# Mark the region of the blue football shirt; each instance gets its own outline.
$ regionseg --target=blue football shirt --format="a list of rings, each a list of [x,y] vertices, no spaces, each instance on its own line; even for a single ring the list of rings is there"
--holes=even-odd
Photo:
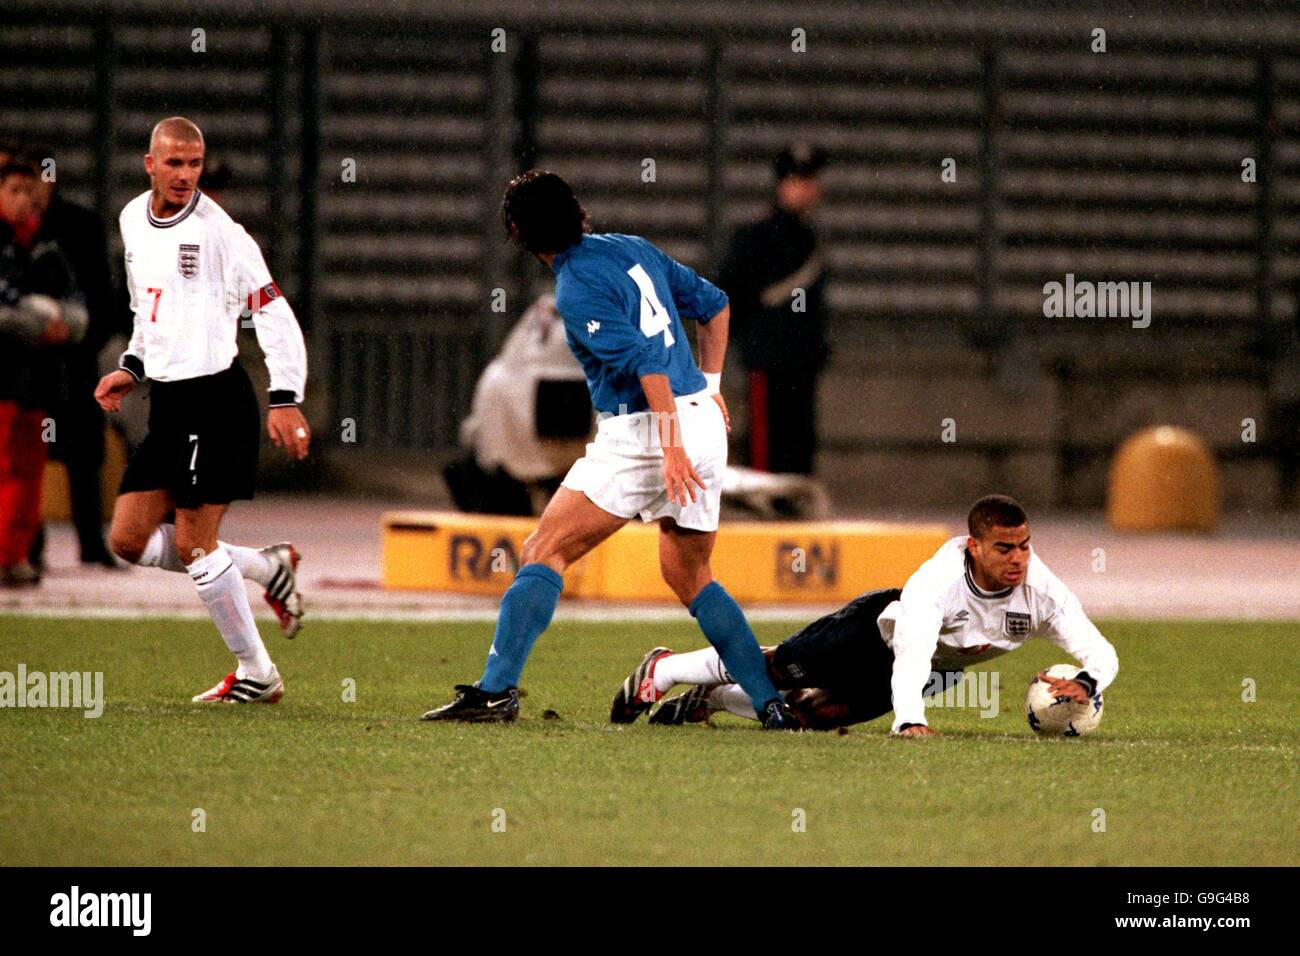
[[[728,298],[721,290],[641,237],[614,233],[585,235],[580,242],[556,256],[551,266],[556,277],[556,304],[565,324],[568,346],[583,367],[595,410],[611,414],[626,414],[648,410],[649,406],[639,382],[640,375],[660,373],[668,376],[674,395],[688,395],[705,389],[706,381],[697,366],[681,320],[682,316],[706,322],[727,306]]]

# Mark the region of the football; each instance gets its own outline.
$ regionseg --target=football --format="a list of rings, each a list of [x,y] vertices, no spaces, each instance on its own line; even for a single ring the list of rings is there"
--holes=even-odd
[[[1031,680],[1026,699],[1026,715],[1029,726],[1039,735],[1077,737],[1087,735],[1097,728],[1101,721],[1103,710],[1103,699],[1100,692],[1083,703],[1063,697],[1052,696],[1048,689],[1049,685],[1036,675]],[[1072,679],[1080,672],[1080,668],[1066,664],[1058,664],[1047,669],[1045,673],[1050,677]]]

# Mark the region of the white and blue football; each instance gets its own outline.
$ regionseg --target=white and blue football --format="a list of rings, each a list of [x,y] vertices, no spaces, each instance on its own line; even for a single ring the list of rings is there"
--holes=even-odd
[[[1101,721],[1103,710],[1103,697],[1099,693],[1082,702],[1051,695],[1048,689],[1049,685],[1035,675],[1030,683],[1026,699],[1026,713],[1029,726],[1039,735],[1075,737],[1085,736],[1095,730]],[[1044,671],[1049,677],[1071,679],[1076,677],[1081,669],[1067,664],[1057,664]]]

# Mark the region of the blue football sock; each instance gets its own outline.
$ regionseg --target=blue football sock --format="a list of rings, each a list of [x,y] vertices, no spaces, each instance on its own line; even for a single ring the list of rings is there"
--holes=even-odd
[[[558,602],[563,585],[563,576],[541,563],[530,563],[519,569],[514,581],[502,598],[493,642],[479,687],[492,694],[517,685],[524,665],[536,639],[548,627]]]
[[[717,581],[713,581],[701,590],[690,604],[689,611],[719,655],[728,672],[748,695],[753,702],[757,713],[761,714],[766,703],[779,696],[769,677],[765,660],[757,641],[738,604]]]

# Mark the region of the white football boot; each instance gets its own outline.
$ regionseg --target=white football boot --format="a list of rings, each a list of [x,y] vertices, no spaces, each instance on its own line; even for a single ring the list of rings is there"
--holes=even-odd
[[[285,542],[261,548],[260,553],[268,557],[275,568],[271,579],[265,590],[264,599],[275,613],[284,636],[290,639],[294,638],[302,626],[303,609],[301,596],[297,589],[296,570],[300,560],[300,555],[291,543]]]
[[[277,669],[273,669],[270,680],[265,682],[255,681],[249,678],[238,678],[234,672],[227,674],[217,685],[205,692],[194,696],[191,701],[205,703],[261,703],[274,704],[282,698],[284,691],[284,685]]]

